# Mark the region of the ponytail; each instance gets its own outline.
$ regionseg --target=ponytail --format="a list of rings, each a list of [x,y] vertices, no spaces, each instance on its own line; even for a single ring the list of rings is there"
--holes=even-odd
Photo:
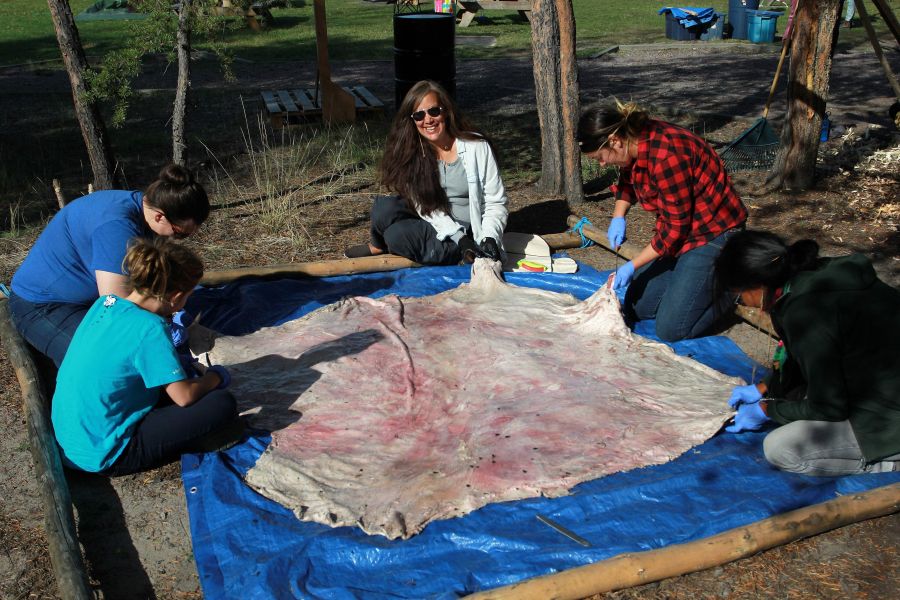
[[[610,103],[589,107],[582,114],[578,122],[577,138],[581,153],[588,153],[593,152],[606,144],[610,136],[614,135],[626,140],[638,140],[650,120],[649,113],[634,102],[623,103],[615,99]]]
[[[728,240],[716,261],[715,268],[716,291],[720,294],[763,287],[771,291],[779,288],[801,271],[816,269],[819,247],[815,241],[808,239],[800,240],[788,246],[780,237],[772,233],[761,231],[746,230],[736,233]]]

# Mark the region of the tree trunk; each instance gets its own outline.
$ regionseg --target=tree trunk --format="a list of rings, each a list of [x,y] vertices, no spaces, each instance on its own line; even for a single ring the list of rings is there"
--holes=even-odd
[[[65,67],[69,76],[75,110],[85,143],[94,178],[94,188],[99,189],[112,189],[115,185],[115,163],[112,156],[105,127],[97,105],[83,100],[87,91],[84,76],[89,67],[80,40],[71,9],[67,0],[47,0]]]
[[[191,0],[181,0],[179,7],[179,17],[177,37],[178,77],[172,120],[173,160],[174,164],[185,165],[187,146],[185,140],[185,119],[188,93],[190,86],[190,64],[191,44],[190,40],[191,30],[190,18]]]
[[[800,0],[792,25],[791,52],[787,96],[787,113],[781,137],[781,145],[769,183],[771,189],[781,188],[787,191],[802,191],[813,186],[815,178],[815,167],[822,123],[826,109],[832,58],[833,41],[838,18],[840,0]]]
[[[576,133],[579,114],[578,82],[575,52],[575,23],[571,0],[534,0],[531,13],[533,62],[536,100],[542,143],[542,174],[537,186],[541,192],[564,195],[571,205],[583,202],[581,171],[581,159],[576,140]]]

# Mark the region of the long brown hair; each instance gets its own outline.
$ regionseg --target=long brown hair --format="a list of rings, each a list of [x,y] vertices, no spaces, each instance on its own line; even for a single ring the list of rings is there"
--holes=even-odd
[[[399,106],[386,141],[386,145],[380,168],[382,185],[405,200],[412,211],[417,209],[426,216],[437,210],[450,213],[449,200],[440,183],[436,154],[428,143],[423,140],[411,116],[415,109],[430,92],[437,96],[439,105],[443,108],[444,126],[451,138],[469,140],[486,139],[484,135],[474,129],[468,121],[460,115],[454,101],[442,86],[432,80],[423,80],[413,85]]]
[[[124,260],[124,266],[132,289],[142,295],[166,301],[170,295],[176,292],[186,292],[194,288],[199,282],[203,274],[202,261],[193,251],[164,237],[157,237],[152,240],[137,238],[131,243]]]
[[[579,120],[577,132],[577,139],[582,153],[593,152],[605,144],[611,135],[615,135],[624,140],[636,140],[640,138],[642,133],[650,119],[649,113],[634,103],[623,103],[615,100],[610,103],[591,106],[584,111]]]

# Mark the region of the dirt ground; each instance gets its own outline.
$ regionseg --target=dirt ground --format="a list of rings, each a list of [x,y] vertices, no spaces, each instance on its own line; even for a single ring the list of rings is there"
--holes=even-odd
[[[736,174],[734,180],[751,213],[750,226],[774,230],[789,238],[814,237],[827,255],[864,252],[873,259],[882,278],[900,285],[900,141],[887,116],[892,94],[871,51],[849,48],[836,56],[829,101],[834,136],[820,148],[819,182],[814,190],[795,195],[761,193],[764,174]],[[201,598],[178,464],[152,472],[114,479],[68,473],[81,540],[94,587],[103,598]],[[642,102],[720,144],[736,137],[761,113],[777,59],[775,47],[731,44],[681,44],[622,46],[618,53],[579,62],[581,88],[585,102],[606,94]],[[603,598],[888,598],[900,587],[900,515],[894,514],[801,541],[714,569],[599,596]],[[260,243],[259,214],[251,201],[232,197],[213,197],[217,208],[199,235],[192,240],[213,268],[337,258],[345,246],[365,239],[371,182],[351,175],[337,177],[334,187],[296,200],[290,223],[303,223],[300,244],[292,231]],[[42,508],[29,453],[17,384],[5,353],[0,355],[0,451],[5,456],[0,473],[0,598],[57,598],[43,532]],[[458,99],[463,109],[487,129],[499,123],[520,123],[519,135],[506,134],[500,153],[506,167],[534,159],[539,144],[530,62],[525,58],[457,64]],[[296,62],[262,65],[237,62],[238,81],[224,85],[209,65],[196,68],[193,82],[198,91],[217,92],[218,103],[204,108],[203,125],[238,134],[246,114],[259,111],[258,90],[305,87],[314,80],[314,64]],[[67,80],[57,71],[0,70],[0,127],[20,144],[45,144],[48,154],[64,151],[41,139],[31,115],[17,117],[12,107],[59,110],[70,100]],[[530,181],[512,178],[510,230],[546,233],[564,231],[569,213],[586,216],[604,230],[612,207],[604,182],[587,182],[585,203],[574,207],[535,192]],[[393,84],[389,60],[333,64],[335,77],[367,88],[392,104]],[[6,282],[34,239],[34,234],[0,239],[3,258],[0,279]],[[765,357],[768,343],[745,324],[727,331],[750,355]],[[138,83],[147,98],[171,86],[174,71],[156,67]],[[638,243],[648,238],[653,218],[636,208],[629,219],[629,235]],[[613,257],[596,248],[570,251],[574,258],[600,268],[612,268]],[[241,151],[223,143],[220,153],[234,178],[246,177]],[[136,132],[161,126],[165,118],[149,112],[134,116],[128,125]],[[159,165],[129,164],[129,178],[140,187]],[[59,175],[74,186],[89,179],[83,162]],[[222,175],[212,160],[197,164],[209,181]],[[778,125],[779,110],[773,110],[772,121]],[[898,71],[898,54],[889,55]]]

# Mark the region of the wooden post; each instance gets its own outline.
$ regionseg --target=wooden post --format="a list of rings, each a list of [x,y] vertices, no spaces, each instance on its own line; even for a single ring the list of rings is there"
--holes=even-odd
[[[900,25],[891,7],[883,0],[873,0],[873,2],[883,18],[898,44],[900,44]]]
[[[884,54],[868,15],[867,11],[862,0],[855,6],[859,12],[860,20],[864,27],[868,37],[873,47],[874,52],[880,63],[887,79],[893,90],[896,99],[900,101],[900,85],[891,68]]]
[[[52,185],[60,210],[67,204],[67,202],[63,194],[59,180],[54,178],[52,181]]]
[[[801,191],[811,188],[815,181],[815,168],[822,121],[825,115],[832,59],[832,43],[837,23],[839,0],[798,0],[792,24],[790,62],[787,95],[787,114],[781,136],[780,148],[767,186],[771,189],[781,188],[787,191]]]
[[[38,370],[28,347],[11,322],[7,299],[0,299],[0,335],[18,379],[21,390],[29,440],[33,462],[44,507],[45,527],[50,556],[60,596],[65,599],[82,600],[92,599],[77,537],[71,500],[49,417],[49,402]]]
[[[703,539],[638,553],[628,553],[595,563],[493,590],[467,596],[473,600],[577,600],[597,594],[644,584],[725,564],[766,550],[850,524],[900,511],[900,484],[893,484],[861,493],[841,496],[825,502],[795,510]]]
[[[354,122],[356,113],[355,102],[353,96],[332,82],[328,54],[328,41],[325,8],[324,0],[314,0],[314,11],[318,68],[318,74],[320,86],[320,105],[322,109],[323,121],[327,123],[341,123]]]
[[[581,171],[581,155],[577,146],[576,133],[580,110],[579,101],[578,78],[575,50],[575,22],[571,0],[534,0],[532,6],[532,47],[534,79],[542,147],[541,178],[536,187],[544,193],[564,195],[571,205],[583,202]]]

